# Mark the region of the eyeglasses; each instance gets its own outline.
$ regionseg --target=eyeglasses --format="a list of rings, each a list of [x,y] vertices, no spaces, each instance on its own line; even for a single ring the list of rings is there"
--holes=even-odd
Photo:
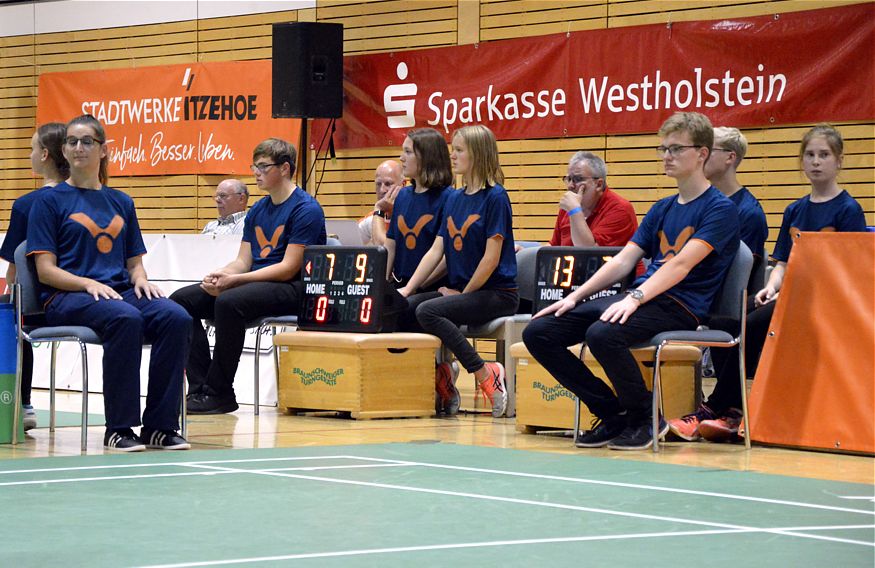
[[[251,164],[250,168],[254,172],[252,173],[258,172],[264,174],[270,167],[275,166],[279,166],[282,164],[274,163],[264,163],[260,164]]]
[[[684,149],[693,148],[699,148],[703,146],[699,145],[677,145],[665,146],[661,145],[656,148],[657,156],[662,159],[667,151],[671,157],[677,157]]]
[[[85,136],[81,138],[78,138],[74,136],[69,136],[64,141],[67,146],[71,148],[75,148],[80,142],[84,149],[91,149],[95,144],[99,145],[104,143],[104,141],[94,138],[90,136]]]
[[[219,193],[215,194],[215,199],[220,201],[224,201],[229,199],[231,197],[237,195],[242,195],[242,193],[240,192],[236,192],[229,194]]]
[[[576,187],[582,183],[588,180],[596,180],[601,178],[595,177],[590,177],[584,176],[575,175],[571,176],[564,176],[561,178],[563,183],[567,185],[570,184]]]
[[[723,148],[714,147],[713,149],[712,147],[712,152],[718,151],[723,152],[729,153],[733,153],[735,151]]]

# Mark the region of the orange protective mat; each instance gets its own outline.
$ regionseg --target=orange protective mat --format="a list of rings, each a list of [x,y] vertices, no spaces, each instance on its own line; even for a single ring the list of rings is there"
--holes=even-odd
[[[830,450],[875,453],[875,233],[802,233],[794,247],[753,386],[750,403],[753,440],[773,444]]]

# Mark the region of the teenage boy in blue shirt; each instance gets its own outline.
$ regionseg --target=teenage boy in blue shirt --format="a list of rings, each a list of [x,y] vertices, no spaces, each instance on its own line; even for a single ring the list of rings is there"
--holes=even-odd
[[[649,448],[652,443],[652,400],[630,347],[664,331],[694,329],[704,320],[739,246],[738,218],[735,205],[709,183],[703,171],[713,145],[713,128],[706,117],[697,113],[676,113],[663,124],[659,132],[661,142],[657,150],[667,175],[677,180],[678,194],[661,200],[653,206],[626,247],[572,294],[539,312],[523,333],[523,339],[531,354],[562,384],[581,399],[596,418],[592,428],[578,440],[580,447],[606,447],[619,450],[637,450]],[[586,302],[582,300],[620,280],[646,255],[652,263],[623,298],[609,297]],[[616,394],[566,348],[584,340],[616,390]],[[659,421],[659,435],[664,436],[669,429],[664,420]]]
[[[217,414],[233,412],[239,407],[232,386],[244,344],[247,322],[263,316],[293,315],[298,313],[302,287],[298,278],[305,246],[326,244],[324,213],[315,199],[293,183],[297,151],[290,143],[277,139],[268,139],[258,145],[253,152],[252,170],[259,188],[270,193],[252,206],[245,219],[243,237],[237,258],[226,266],[206,275],[201,283],[182,288],[170,296],[194,317],[191,352],[186,370],[189,383],[188,412],[192,414]],[[211,358],[206,333],[200,319],[211,319],[215,325],[215,347]]]

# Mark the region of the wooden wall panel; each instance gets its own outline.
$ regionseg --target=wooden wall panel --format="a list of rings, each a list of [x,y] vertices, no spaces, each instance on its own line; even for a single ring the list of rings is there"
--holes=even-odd
[[[280,12],[129,27],[0,38],[0,232],[6,225],[13,198],[35,188],[38,182],[30,172],[29,141],[34,128],[38,77],[41,72],[115,68],[203,61],[264,59],[271,56],[271,23],[299,21],[343,22],[346,55],[455,45],[461,41],[458,0],[319,0],[316,9]],[[517,239],[546,241],[551,233],[568,157],[578,149],[592,150],[608,160],[609,185],[632,201],[641,217],[655,200],[673,193],[672,180],[665,177],[652,149],[659,143],[653,132],[648,134],[502,141],[499,147],[515,214],[515,230]],[[485,41],[571,31],[690,20],[749,16],[818,8],[851,3],[859,0],[713,0],[706,3],[690,0],[479,0],[479,27],[473,38]],[[148,231],[196,232],[216,214],[212,194],[222,175],[115,177],[111,183],[135,198],[143,228]],[[784,206],[808,191],[797,164],[798,141],[809,125],[744,130],[752,146],[738,176],[764,203],[774,241]],[[329,218],[360,218],[373,206],[373,169],[383,160],[398,157],[398,147],[343,151],[333,161],[310,155],[315,164],[312,187]],[[863,204],[869,224],[875,224],[875,123],[841,124],[847,142],[842,184]],[[260,196],[251,176],[243,178],[253,196],[251,204]]]

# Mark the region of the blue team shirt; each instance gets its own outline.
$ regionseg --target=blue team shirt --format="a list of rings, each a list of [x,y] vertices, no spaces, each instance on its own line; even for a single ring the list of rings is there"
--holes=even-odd
[[[104,186],[99,190],[74,187],[65,182],[48,191],[42,191],[32,206],[28,220],[27,235],[27,254],[46,252],[56,255],[58,267],[78,276],[92,279],[119,290],[130,287],[130,279],[126,264],[128,259],[146,253],[133,202],[126,193]],[[45,287],[43,296],[46,300],[55,290]]]
[[[805,196],[789,205],[785,210],[774,253],[772,256],[775,260],[787,262],[789,258],[793,244],[793,240],[799,232],[835,231],[840,232],[861,232],[866,231],[865,217],[861,205],[844,189],[840,194],[826,202],[818,203],[812,203],[809,195]]]
[[[693,239],[703,241],[713,249],[682,281],[664,293],[679,302],[701,321],[706,317],[739,246],[739,226],[737,207],[717,189],[712,186],[701,195],[687,204],[680,204],[678,195],[664,198],[653,205],[630,241],[642,248],[651,261],[646,273],[634,281],[634,286],[640,286],[667,261],[680,252],[687,242]]]
[[[402,281],[408,281],[413,274],[422,258],[432,245],[441,225],[446,201],[453,189],[450,185],[445,188],[434,188],[422,193],[417,193],[413,186],[407,186],[400,191],[396,198],[387,237],[396,243],[393,270],[396,277]]]
[[[512,209],[506,190],[500,184],[483,189],[472,195],[466,195],[464,189],[449,191],[439,234],[443,241],[450,287],[461,291],[471,279],[485,252],[487,239],[500,234],[503,238],[499,264],[481,289],[517,289],[516,278],[517,272],[512,225]]]
[[[252,271],[279,263],[283,259],[288,245],[324,245],[326,241],[325,218],[321,207],[315,199],[300,188],[296,187],[291,196],[282,203],[275,205],[269,196],[263,197],[248,212],[245,219],[242,241],[250,244],[252,257]]]
[[[19,197],[14,202],[10,214],[10,223],[0,251],[0,257],[6,260],[10,263],[14,264],[14,251],[27,237],[28,216],[33,205],[44,191],[51,189],[51,186],[43,186],[43,187]]]
[[[759,202],[745,186],[728,198],[737,206],[741,240],[746,244],[754,255],[762,256],[766,240],[768,236],[768,226],[765,214]]]

